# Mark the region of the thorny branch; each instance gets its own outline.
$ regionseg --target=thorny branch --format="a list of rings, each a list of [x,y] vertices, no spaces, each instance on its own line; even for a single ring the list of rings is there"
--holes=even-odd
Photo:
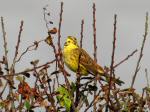
[[[61,7],[60,16],[59,23],[58,36],[58,44],[57,42],[58,46],[58,52],[61,52],[61,42],[60,44],[61,38],[61,32],[62,20],[63,8],[63,2],[61,2]]]
[[[94,45],[93,43],[94,47],[94,55],[93,53],[94,57],[94,61],[97,62],[97,51],[96,38],[96,7],[94,2],[93,4],[93,41]],[[93,107],[94,110],[92,111],[96,112],[96,102],[94,105],[94,109]],[[94,80],[94,86],[96,86],[97,82],[97,80]],[[96,96],[96,91],[94,91],[94,100]]]
[[[96,40],[97,42],[96,37],[96,17],[95,12],[96,14],[96,10],[95,6],[96,8],[95,3],[93,3],[93,36],[94,40],[93,38],[94,42],[93,40],[94,46],[94,59],[97,63],[97,49]]]
[[[82,48],[83,36],[83,32],[84,24],[84,20],[82,20],[81,23],[81,30],[80,34],[81,38],[80,43],[80,48]]]
[[[112,53],[111,60],[110,71],[110,75],[109,86],[109,90],[107,94],[107,105],[109,108],[109,101],[112,105],[111,101],[112,102],[110,98],[110,92],[112,88],[112,81],[111,83],[112,79],[112,75],[114,79],[115,78],[114,71],[114,67],[113,69],[114,63],[114,58],[116,46],[116,28],[117,20],[117,16],[115,13],[114,18],[114,27],[113,40],[113,44]],[[114,84],[114,89],[115,87],[115,82]],[[106,109],[107,111],[107,108]]]
[[[111,78],[114,74],[114,58],[116,46],[116,29],[117,19],[117,15],[115,13],[114,18],[114,28],[113,41],[113,47],[111,59],[110,72],[110,76]]]

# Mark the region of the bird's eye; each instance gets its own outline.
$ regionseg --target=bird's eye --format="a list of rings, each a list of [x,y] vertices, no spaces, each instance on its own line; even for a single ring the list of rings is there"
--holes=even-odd
[[[67,42],[70,43],[70,41]]]

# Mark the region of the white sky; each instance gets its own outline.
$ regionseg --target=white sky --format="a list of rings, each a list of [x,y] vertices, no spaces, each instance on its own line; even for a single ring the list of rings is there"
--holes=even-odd
[[[84,41],[83,46],[86,50],[92,57],[93,51],[93,46],[92,12],[92,7],[93,1],[96,3],[96,17],[97,35],[98,57],[98,63],[101,63],[102,66],[109,66],[110,64],[112,46],[113,30],[113,18],[114,14],[118,14],[117,21],[117,47],[115,57],[116,63],[118,62],[129,54],[136,49],[140,49],[143,37],[144,31],[145,17],[145,13],[150,11],[150,1],[148,0],[101,0],[96,0],[91,1],[85,0],[64,0],[64,7],[62,27],[62,33],[61,31],[62,39],[62,46],[66,37],[69,35],[80,37],[80,33],[81,19],[85,19],[84,30]],[[52,26],[58,27],[59,16],[60,10],[60,4],[61,0],[12,0],[14,1],[6,0],[0,0],[0,16],[3,16],[4,18],[7,36],[9,51],[9,60],[11,60],[14,54],[16,40],[17,38],[21,19],[24,20],[24,25],[20,50],[20,52],[25,50],[34,40],[39,40],[44,38],[47,36],[47,32],[43,18],[42,8],[48,4],[51,15],[50,19],[55,23]],[[42,63],[46,62],[52,59],[52,49],[47,46],[46,44],[42,44],[37,52],[29,53],[24,57],[23,57],[20,63],[16,66],[18,71],[24,69],[29,66],[30,61],[36,59],[40,59]],[[125,63],[116,69],[116,74],[127,83],[123,87],[129,87],[133,76],[137,60],[138,54],[136,54]],[[150,46],[149,41],[150,43],[149,34],[144,50],[144,55],[141,64],[141,68],[136,79],[135,86],[139,92],[146,84],[146,82],[144,69],[147,68],[150,72],[150,65],[149,60],[150,54],[149,50]],[[2,46],[2,33],[0,33],[0,52],[3,52]],[[0,53],[1,58],[3,53]]]

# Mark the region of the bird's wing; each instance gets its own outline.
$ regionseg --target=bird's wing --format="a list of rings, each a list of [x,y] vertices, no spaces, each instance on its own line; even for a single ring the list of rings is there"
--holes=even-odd
[[[89,55],[84,49],[80,48],[76,48],[76,50],[75,48],[76,52],[80,53],[78,54],[80,57],[79,56],[80,60],[79,61],[81,65],[83,65],[90,73],[94,73],[94,74],[98,73],[102,73],[103,75],[104,71],[103,68],[96,63]]]
[[[78,55],[80,59],[80,61],[79,61],[81,65],[85,67],[89,73],[92,73],[93,75],[97,73],[101,74],[102,75],[107,79],[105,80],[109,82],[110,78],[108,74],[105,74],[103,68],[96,63],[88,54],[84,49],[80,48],[76,48],[75,51]],[[119,79],[120,78],[115,79],[117,78],[113,79],[114,80],[116,84],[120,85],[124,83],[124,82]]]

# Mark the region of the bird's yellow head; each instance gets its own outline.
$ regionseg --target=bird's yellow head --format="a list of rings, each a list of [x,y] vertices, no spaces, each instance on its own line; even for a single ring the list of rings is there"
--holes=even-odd
[[[64,44],[64,48],[67,47],[73,48],[77,48],[78,47],[78,43],[76,38],[72,36],[68,36],[65,43]]]

